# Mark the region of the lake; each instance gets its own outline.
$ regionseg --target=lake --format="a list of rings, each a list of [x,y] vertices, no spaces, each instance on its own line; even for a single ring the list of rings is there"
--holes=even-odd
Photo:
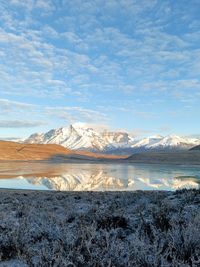
[[[200,183],[200,166],[178,166],[174,165],[140,164],[87,164],[49,163],[5,162],[0,164],[0,188],[26,189],[39,190],[77,191],[123,191],[146,190],[174,190],[182,188],[198,188]]]

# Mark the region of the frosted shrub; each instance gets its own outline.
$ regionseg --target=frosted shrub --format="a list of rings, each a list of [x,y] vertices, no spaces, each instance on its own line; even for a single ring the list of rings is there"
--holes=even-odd
[[[0,262],[6,266],[39,266],[66,266],[70,267],[77,266],[122,267],[127,266],[146,267],[165,267],[172,266],[177,267],[200,266],[200,190],[183,190],[175,192],[161,192],[157,191],[149,192],[118,192],[96,193],[84,192],[80,193],[44,192],[37,192],[17,193],[17,191],[1,191],[0,193],[0,213],[1,217],[0,224]]]

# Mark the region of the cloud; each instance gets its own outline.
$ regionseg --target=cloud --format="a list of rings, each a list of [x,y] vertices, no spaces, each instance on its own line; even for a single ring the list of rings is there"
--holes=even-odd
[[[48,43],[44,40],[42,31],[36,33],[30,31],[19,34],[9,33],[3,30],[0,30],[0,42],[2,45],[1,49],[4,56],[1,60],[5,60],[8,64],[0,64],[0,77],[6,94],[31,95],[46,97],[61,97],[70,94],[76,96],[76,92],[81,89],[70,88],[73,84],[70,85],[69,77],[73,77],[80,76],[79,72],[85,70],[90,73],[95,71],[96,69],[92,64],[89,57],[83,54],[71,51],[67,49],[62,49]],[[52,78],[56,76],[60,78]]]
[[[24,8],[25,10],[30,11],[34,11],[32,10],[37,9],[41,10],[46,13],[44,14],[49,14],[50,12],[54,10],[52,2],[48,0],[28,0],[24,1],[18,0],[10,0],[10,5],[14,7]]]
[[[168,87],[168,79],[173,77],[180,78],[180,73],[184,73],[186,78],[190,78],[189,68],[199,74],[199,58],[197,49],[189,50],[190,40],[188,33],[180,35],[170,34],[163,29],[163,24],[170,15],[170,6],[168,2],[158,5],[158,1],[136,1],[124,0],[119,2],[113,0],[106,2],[103,6],[98,0],[84,2],[77,0],[72,2],[63,1],[56,5],[53,1],[36,1],[30,0],[26,1],[12,0],[9,4],[31,11],[37,8],[45,10],[56,9],[59,15],[57,23],[42,24],[38,20],[36,29],[32,29],[39,17],[26,13],[30,20],[25,21],[16,17],[11,10],[5,17],[6,25],[12,29],[2,28],[0,32],[0,41],[2,45],[0,52],[6,64],[0,64],[0,77],[4,95],[24,95],[54,98],[62,98],[68,94],[72,95],[73,101],[90,101],[95,98],[95,90],[102,94],[108,91],[112,92],[117,90],[122,94],[144,92],[148,86],[150,95],[155,91],[149,86],[159,77],[161,86],[156,87],[161,93],[163,87],[168,94],[173,96],[171,87]],[[162,13],[162,17],[142,16],[150,10],[154,11],[155,6]],[[117,23],[124,15],[126,18],[127,30]],[[88,18],[90,18],[92,30],[86,28],[81,32],[76,26],[84,27],[88,22]],[[134,35],[129,32],[130,25],[134,26]],[[70,20],[71,26],[63,26]],[[61,29],[59,19],[63,20]],[[4,7],[9,6],[5,0]],[[59,13],[62,9],[68,12]],[[198,40],[193,37],[192,42]],[[95,57],[90,56],[95,53]],[[13,25],[9,24],[13,21]]]
[[[93,110],[80,107],[45,107],[44,110],[45,114],[50,117],[54,116],[55,117],[64,120],[68,121],[69,123],[73,123],[79,121],[83,121],[89,123],[94,123],[98,122],[102,124],[102,122],[106,122],[108,119],[106,115],[104,113]]]
[[[31,128],[45,125],[45,123],[44,122],[34,121],[28,122],[30,121],[26,121],[10,120],[0,120],[0,128]]]
[[[22,138],[20,137],[0,137],[0,140],[10,141],[17,142],[22,140]]]
[[[55,106],[41,105],[37,105],[4,99],[0,99],[0,109],[1,113],[0,117],[6,117],[13,118],[17,118],[17,121],[12,119],[10,125],[9,123],[9,128],[16,128],[13,126],[17,125],[22,127],[26,125],[28,127],[35,126],[41,126],[49,123],[52,119],[56,120],[60,120],[66,123],[73,123],[79,121],[83,121],[87,123],[95,123],[97,122],[102,123],[107,123],[108,119],[107,115],[104,113],[96,110],[85,108],[78,106],[66,107],[68,106]],[[24,118],[29,118],[36,120],[33,124],[29,123],[23,124],[23,121],[20,125],[20,119],[23,113]],[[8,125],[2,121],[2,126],[8,127]],[[46,122],[41,124],[41,120]]]
[[[13,108],[26,109],[34,108],[37,106],[32,104],[19,102],[18,101],[14,101],[7,99],[0,99],[0,108],[7,110],[9,110]]]

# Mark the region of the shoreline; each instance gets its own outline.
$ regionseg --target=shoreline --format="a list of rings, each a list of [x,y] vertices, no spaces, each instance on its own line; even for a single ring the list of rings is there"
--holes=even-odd
[[[58,160],[60,161],[50,160],[0,160],[0,163],[12,163],[31,163],[58,164],[105,164],[117,164],[132,165],[136,164],[143,165],[156,165],[154,166],[163,165],[172,165],[176,166],[195,167],[195,166],[198,167],[200,166],[200,158],[199,156],[199,161],[194,163],[192,162],[180,162],[170,161],[168,162],[148,160],[128,160],[124,159],[120,160],[88,160],[82,159],[84,160]]]

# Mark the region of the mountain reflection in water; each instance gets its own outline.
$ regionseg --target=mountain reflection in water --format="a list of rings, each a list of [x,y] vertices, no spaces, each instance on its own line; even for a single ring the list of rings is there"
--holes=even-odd
[[[102,191],[145,190],[174,190],[182,188],[198,188],[200,183],[200,167],[192,167],[168,165],[129,164],[60,164],[38,163],[0,163],[0,188],[43,189],[65,191]]]

